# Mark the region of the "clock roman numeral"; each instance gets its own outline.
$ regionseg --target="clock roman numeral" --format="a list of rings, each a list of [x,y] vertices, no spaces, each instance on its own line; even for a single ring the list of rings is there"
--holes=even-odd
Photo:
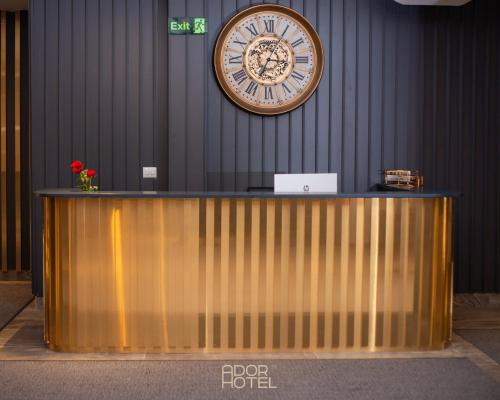
[[[272,87],[266,86],[265,89],[265,98],[266,100],[273,99]]]
[[[242,55],[240,55],[233,57],[234,56],[229,56],[229,64],[241,64],[242,62]]]
[[[243,81],[245,81],[247,78],[245,71],[242,69],[232,74],[233,78],[239,86]]]
[[[259,35],[258,34],[258,32],[254,24],[253,23],[249,25],[251,26],[249,27],[245,27],[245,29],[247,29],[250,33],[253,36],[251,37]]]
[[[256,92],[258,88],[258,86],[255,82],[251,81],[248,86],[245,90],[245,92],[253,96],[255,96]]]
[[[296,63],[303,63],[307,64],[309,61],[309,57],[307,56],[297,56],[296,59]]]
[[[243,47],[245,47],[247,43],[245,42],[240,41],[238,40],[234,40],[233,43],[239,44]]]
[[[291,77],[292,77],[299,83],[306,77],[300,73],[296,71],[293,71],[291,75]]]
[[[292,47],[294,48],[298,46],[303,43],[304,43],[304,42],[303,38],[300,38],[295,41],[291,43]]]
[[[284,92],[285,90],[289,93],[291,93],[291,91],[289,87],[283,82],[282,84],[282,88]]]
[[[264,20],[265,30],[265,31],[270,33],[274,33],[275,25],[275,21],[271,19],[272,20]]]

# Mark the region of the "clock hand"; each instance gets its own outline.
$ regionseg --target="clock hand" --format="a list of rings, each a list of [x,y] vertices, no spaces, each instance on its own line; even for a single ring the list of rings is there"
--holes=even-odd
[[[268,58],[266,62],[259,70],[259,71],[258,75],[261,76],[262,76],[262,74],[266,68],[267,64],[269,61],[269,60]]]
[[[273,49],[273,50],[270,55],[267,59],[265,64],[260,68],[259,72],[259,76],[262,76],[262,74],[266,68],[270,60],[271,62],[271,58],[274,54],[279,44],[283,38],[282,36],[275,45]]]

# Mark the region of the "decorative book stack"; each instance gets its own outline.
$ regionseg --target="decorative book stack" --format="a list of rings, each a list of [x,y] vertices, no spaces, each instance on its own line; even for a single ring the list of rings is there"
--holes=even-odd
[[[396,189],[411,190],[419,188],[423,186],[423,177],[419,175],[419,171],[406,170],[398,169],[393,169],[389,170],[383,170],[384,180],[384,186],[391,187]]]

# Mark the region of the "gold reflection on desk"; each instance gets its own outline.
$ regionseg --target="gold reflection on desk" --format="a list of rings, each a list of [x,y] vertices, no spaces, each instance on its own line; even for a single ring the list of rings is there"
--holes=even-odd
[[[50,348],[61,351],[102,352],[210,352],[371,351],[441,349],[449,342],[451,331],[451,283],[452,279],[451,230],[452,203],[450,198],[255,199],[225,198],[148,199],[50,198],[45,200],[45,299],[46,315],[45,338]]]

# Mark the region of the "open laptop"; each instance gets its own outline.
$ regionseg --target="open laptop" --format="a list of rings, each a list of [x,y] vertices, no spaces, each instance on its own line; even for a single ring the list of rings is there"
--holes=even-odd
[[[274,174],[274,192],[279,193],[337,193],[337,173],[319,173],[315,174]]]

